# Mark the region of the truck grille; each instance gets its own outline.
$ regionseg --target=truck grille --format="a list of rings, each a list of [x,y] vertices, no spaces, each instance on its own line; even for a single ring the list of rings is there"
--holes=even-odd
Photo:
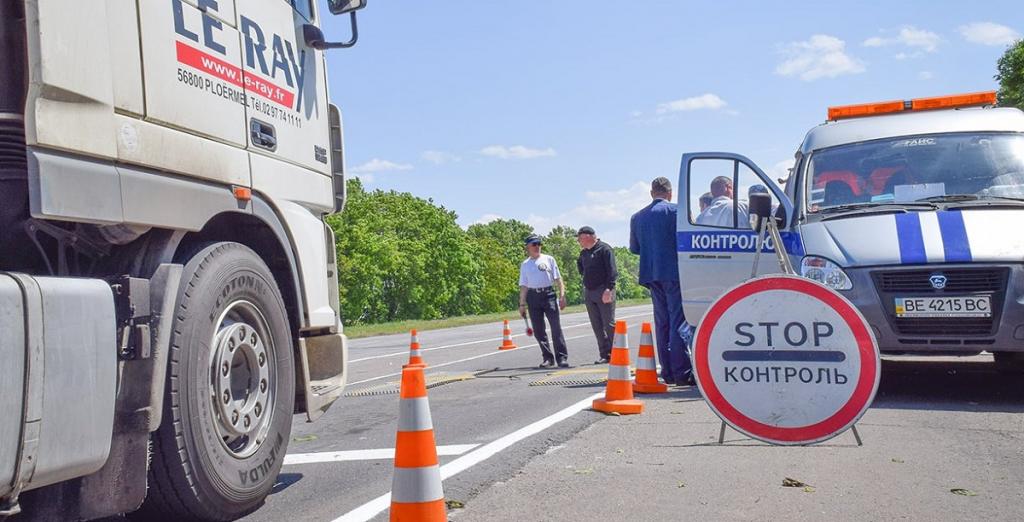
[[[872,275],[888,320],[896,333],[900,335],[919,337],[947,336],[960,338],[967,337],[984,337],[994,335],[1001,313],[1009,271],[1007,267],[946,267],[938,265],[932,268],[922,269],[875,271]],[[895,316],[895,297],[919,297],[937,295],[990,295],[993,316],[986,318],[902,318]],[[937,290],[932,284],[931,277],[939,274],[946,276],[945,287]]]

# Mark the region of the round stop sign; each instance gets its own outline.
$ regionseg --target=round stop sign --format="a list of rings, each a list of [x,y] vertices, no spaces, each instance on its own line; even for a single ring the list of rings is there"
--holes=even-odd
[[[693,359],[697,383],[708,404],[723,421],[744,434],[769,443],[792,445],[814,443],[829,439],[852,426],[870,406],[879,385],[880,359],[876,342],[865,319],[851,303],[835,291],[802,277],[777,275],[754,279],[732,288],[712,304],[699,326],[693,343]]]

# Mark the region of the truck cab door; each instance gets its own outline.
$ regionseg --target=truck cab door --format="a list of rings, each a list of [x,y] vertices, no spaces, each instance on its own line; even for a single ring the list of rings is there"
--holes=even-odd
[[[793,212],[792,204],[781,189],[755,164],[744,156],[730,153],[705,152],[683,154],[680,168],[677,225],[677,251],[684,312],[689,324],[697,325],[710,304],[729,288],[750,278],[757,245],[756,234],[751,230],[747,209],[748,196],[753,191],[767,191],[772,198],[774,213],[783,212],[787,219],[781,231],[783,242],[794,266],[799,266],[802,249],[799,237],[788,228]],[[759,264],[758,275],[776,273],[780,270],[772,244],[765,242]],[[718,186],[718,197],[707,211],[702,212],[701,197],[711,192],[713,183]],[[731,196],[721,192],[722,184],[732,186]]]
[[[146,121],[158,125],[154,130],[142,125],[138,138],[130,135],[122,140],[133,144],[128,152],[137,152],[138,161],[159,167],[171,166],[170,171],[200,161],[209,166],[182,169],[187,174],[242,185],[249,185],[248,167],[243,149],[246,143],[244,82],[241,67],[240,41],[236,24],[235,2],[231,0],[152,0],[138,3],[140,25],[143,77],[137,80],[144,86]]]
[[[304,24],[318,24],[315,0],[262,0],[237,3],[247,101],[246,114],[248,148],[251,153],[254,187],[299,201],[320,200],[333,209],[333,197],[330,187],[330,148],[329,113],[324,53],[307,46],[303,34]],[[321,193],[294,194],[297,187],[310,187]]]

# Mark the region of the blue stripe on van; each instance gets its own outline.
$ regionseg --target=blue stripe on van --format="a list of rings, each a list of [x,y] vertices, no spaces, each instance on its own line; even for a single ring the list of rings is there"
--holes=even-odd
[[[899,246],[901,262],[903,264],[922,264],[927,262],[927,257],[925,251],[921,225],[919,215],[914,211],[895,215],[897,237]]]
[[[962,213],[958,210],[952,211],[941,211],[937,213],[940,231],[943,242],[945,258],[945,262],[972,262],[972,255]]]

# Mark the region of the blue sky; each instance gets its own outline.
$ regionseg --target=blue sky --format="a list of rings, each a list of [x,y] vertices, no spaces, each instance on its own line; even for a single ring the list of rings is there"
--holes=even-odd
[[[649,181],[660,175],[676,181],[682,152],[721,150],[744,153],[767,171],[784,169],[808,129],[824,121],[827,106],[995,89],[995,63],[1008,43],[1024,33],[1024,9],[1015,1],[795,2],[654,1],[600,2],[573,0],[514,2],[491,0],[372,0],[359,15],[360,41],[356,47],[328,53],[330,97],[344,112],[348,170],[373,188],[411,192],[455,210],[463,226],[497,217],[523,219],[545,234],[553,225],[592,226],[611,244],[627,244],[629,216],[649,201]],[[335,39],[348,39],[348,18],[325,15],[324,32]]]

